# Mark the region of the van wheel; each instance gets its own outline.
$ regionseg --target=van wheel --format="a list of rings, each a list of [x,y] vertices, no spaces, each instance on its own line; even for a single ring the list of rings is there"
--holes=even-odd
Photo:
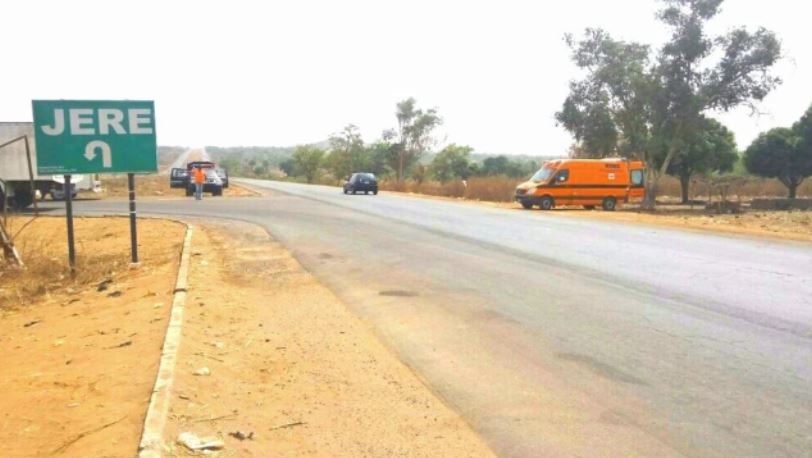
[[[608,211],[614,211],[616,208],[616,199],[613,197],[606,197],[603,201],[602,206],[603,210]]]
[[[539,203],[539,207],[543,210],[551,210],[554,206],[554,202],[553,198],[549,196],[544,196],[546,197],[542,197]]]
[[[593,210],[595,209],[595,205],[583,205],[584,209],[589,210]]]
[[[521,201],[521,204],[523,208],[528,210],[532,209],[533,205],[532,202],[528,201]]]

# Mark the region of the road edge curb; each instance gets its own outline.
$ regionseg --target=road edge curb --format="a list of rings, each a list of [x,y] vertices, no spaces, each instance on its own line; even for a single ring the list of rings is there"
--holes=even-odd
[[[138,451],[138,458],[162,457],[163,437],[163,431],[166,421],[177,359],[177,352],[180,343],[184,306],[187,293],[188,275],[190,260],[190,251],[193,229],[188,223],[182,249],[180,262],[169,319],[166,331],[157,373],[145,419]]]

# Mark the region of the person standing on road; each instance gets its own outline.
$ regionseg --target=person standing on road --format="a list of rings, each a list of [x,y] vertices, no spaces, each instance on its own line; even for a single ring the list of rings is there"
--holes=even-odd
[[[202,200],[203,188],[205,181],[205,173],[201,167],[196,167],[193,174],[195,186],[195,200]]]

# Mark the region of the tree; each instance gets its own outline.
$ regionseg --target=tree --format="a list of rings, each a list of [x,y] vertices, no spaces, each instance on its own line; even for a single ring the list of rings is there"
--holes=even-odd
[[[659,180],[676,156],[687,151],[692,141],[703,128],[706,113],[712,111],[728,111],[743,104],[755,111],[756,104],[781,82],[770,74],[770,69],[780,57],[780,44],[774,34],[762,28],[752,33],[740,27],[721,37],[708,37],[705,32],[706,24],[719,13],[722,0],[662,0],[666,4],[656,17],[671,30],[671,39],[653,56],[649,46],[615,40],[602,30],[589,28],[580,42],[567,35],[566,40],[572,51],[572,61],[587,74],[582,80],[570,82],[570,93],[556,117],[558,123],[571,133],[579,144],[579,150],[594,156],[617,155],[642,159],[647,165],[645,209],[654,209]],[[715,61],[707,62],[714,56],[720,56]]]
[[[682,202],[686,204],[689,200],[690,179],[695,174],[703,174],[711,172],[727,172],[731,171],[738,158],[734,134],[723,125],[714,119],[706,119],[702,129],[695,132],[687,146],[674,157],[668,168],[667,173],[680,179]]]
[[[808,157],[812,157],[812,104],[810,106],[800,120],[793,125],[793,130],[800,140],[800,147],[805,155]]]
[[[480,172],[482,175],[487,176],[506,175],[509,165],[509,159],[503,155],[499,156],[484,158]]]
[[[288,176],[294,176],[295,166],[296,163],[292,157],[281,161],[278,168]]]
[[[368,145],[365,149],[364,170],[373,173],[377,176],[383,176],[391,172],[388,167],[389,159],[393,154],[393,144],[384,140],[380,140]]]
[[[414,165],[433,143],[432,133],[442,123],[442,119],[434,108],[424,111],[416,107],[416,100],[412,97],[397,103],[396,117],[398,122],[397,131],[385,133],[385,140],[387,135],[392,135],[398,139],[398,146],[392,150],[396,155],[397,162],[393,168],[396,172],[397,181],[402,180],[407,170]]]
[[[747,170],[752,173],[759,176],[778,179],[789,189],[788,197],[793,200],[796,196],[797,188],[807,176],[812,175],[812,155],[803,145],[803,139],[798,135],[796,130],[784,128],[775,128],[759,136],[746,150],[744,159]]]
[[[349,124],[340,132],[329,137],[330,151],[325,161],[327,167],[335,178],[340,179],[344,178],[355,172],[366,171],[364,143],[357,126]]]
[[[294,166],[293,168],[295,176],[302,176],[306,178],[307,183],[313,183],[322,164],[325,153],[323,150],[313,146],[305,145],[295,147],[293,155]]]
[[[444,183],[456,178],[467,179],[471,172],[470,154],[473,148],[466,146],[459,146],[455,144],[451,144],[447,146],[436,155],[429,166],[429,174],[439,181]]]
[[[502,175],[514,178],[526,177],[537,170],[537,164],[533,161],[526,161],[510,160],[507,156],[501,155],[500,156],[490,157],[483,160],[482,166],[478,172],[478,174],[486,176],[493,176]]]

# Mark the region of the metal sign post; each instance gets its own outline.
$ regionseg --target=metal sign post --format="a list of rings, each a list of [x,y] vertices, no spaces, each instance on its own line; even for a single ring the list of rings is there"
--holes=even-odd
[[[65,176],[66,196],[66,208],[68,224],[69,258],[72,272],[75,266],[75,257],[73,237],[71,174],[81,173],[98,174],[127,173],[128,181],[132,263],[138,263],[134,173],[154,173],[158,170],[155,126],[154,103],[150,101],[33,100],[32,104],[37,155],[37,172],[44,175],[61,174]]]
[[[131,255],[132,263],[135,265],[139,264],[137,239],[136,218],[136,209],[135,192],[134,173],[128,173],[128,183],[129,205],[130,232],[131,234]]]
[[[69,265],[71,273],[74,274],[76,262],[75,261],[74,230],[73,223],[72,198],[71,179],[71,175],[64,175],[64,187],[66,207],[67,229],[68,249]]]

